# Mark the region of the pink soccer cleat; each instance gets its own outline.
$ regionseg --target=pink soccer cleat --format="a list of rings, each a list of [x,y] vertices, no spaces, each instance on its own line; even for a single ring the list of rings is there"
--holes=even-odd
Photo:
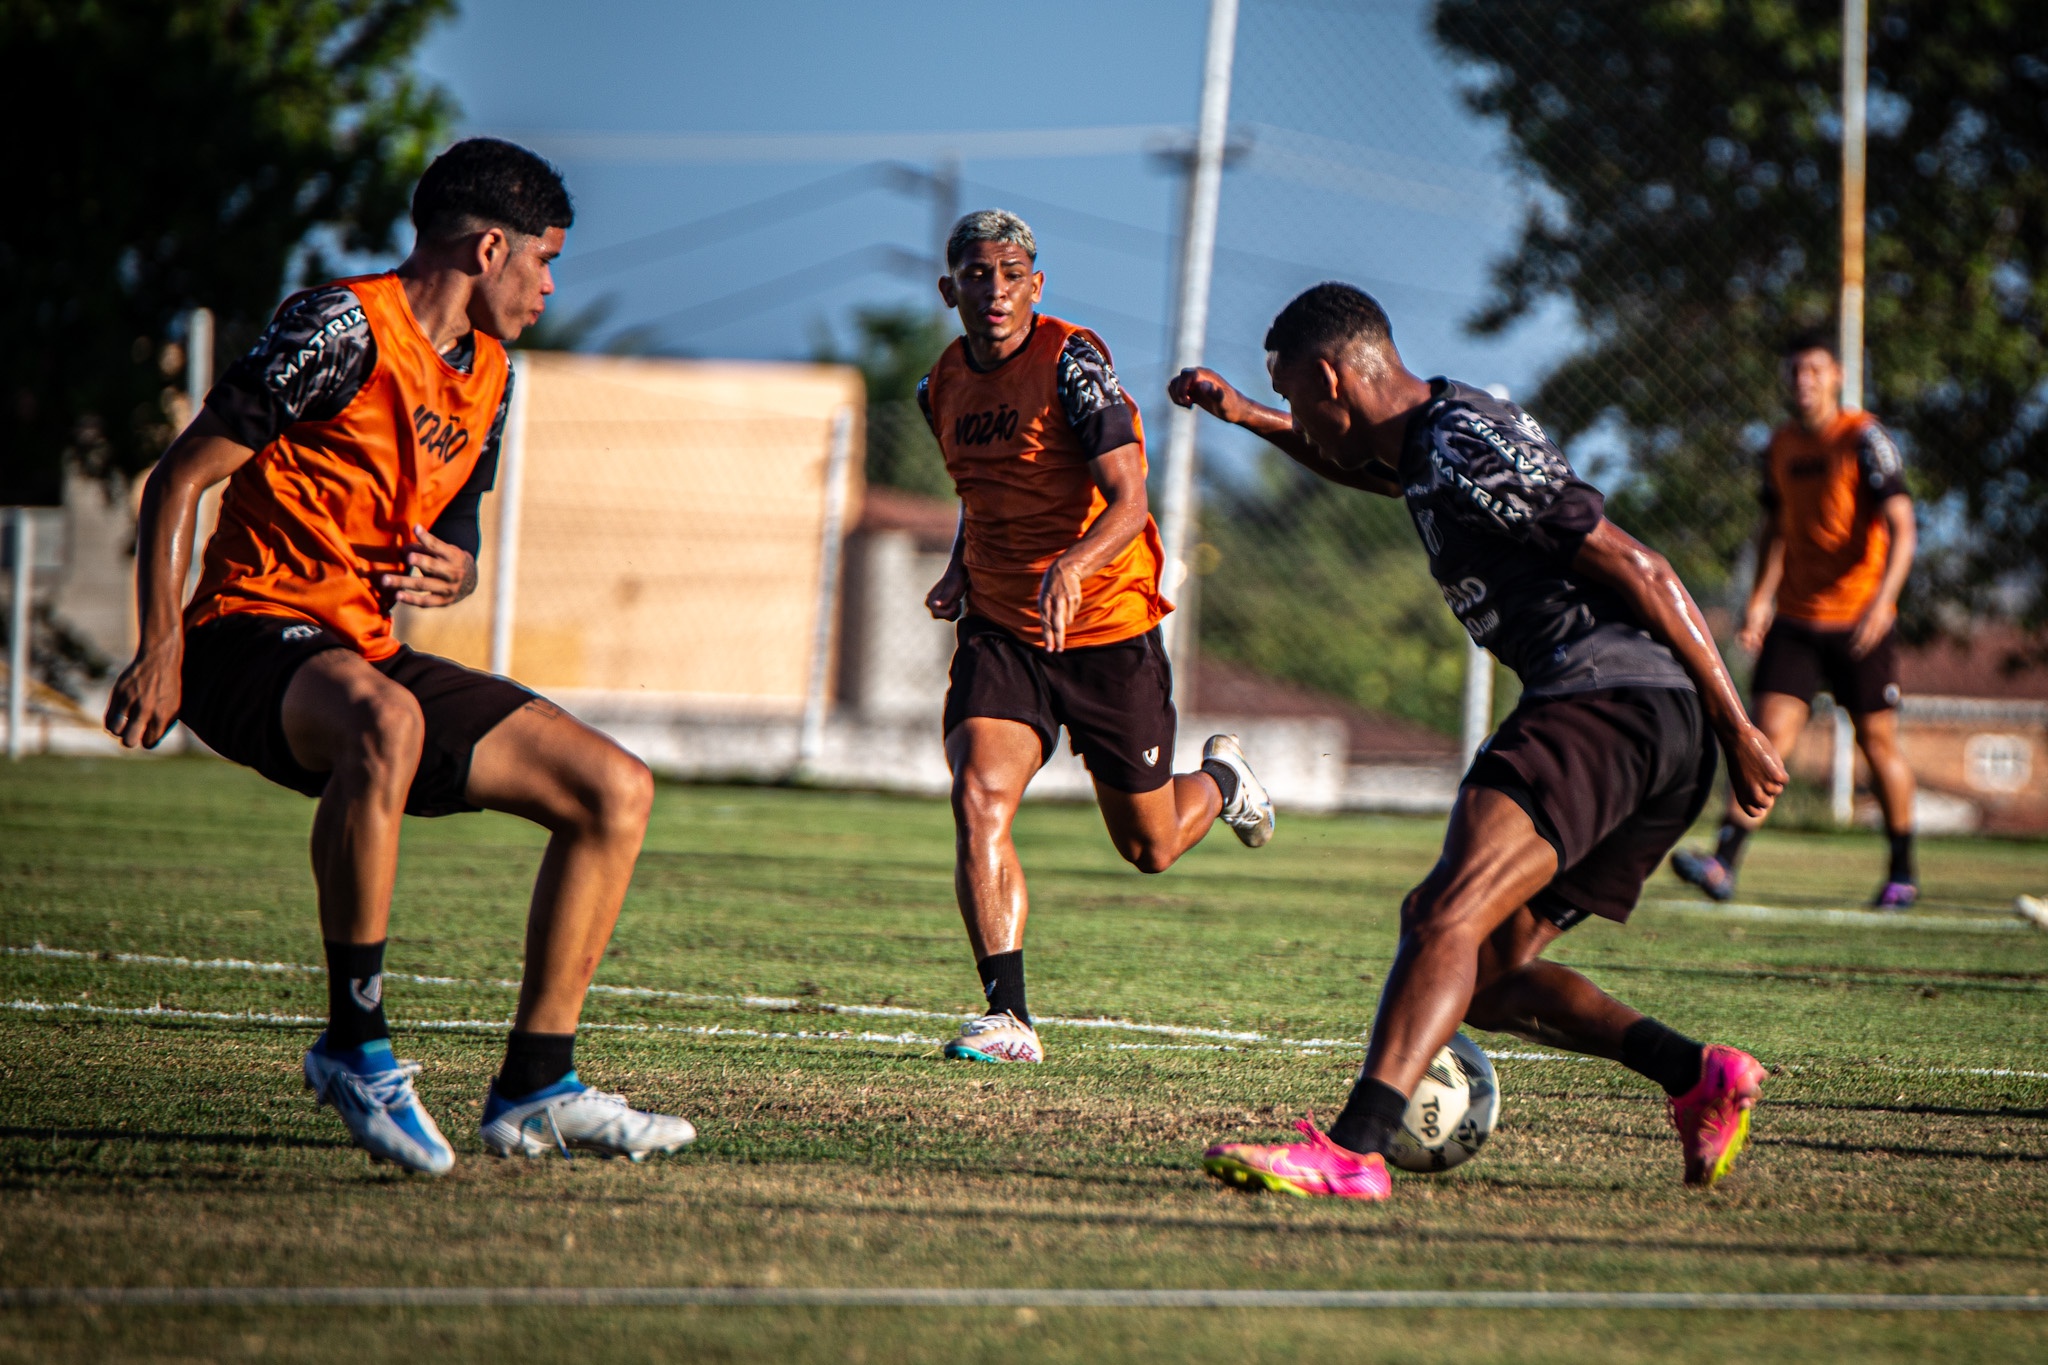
[[[1757,1060],[1743,1051],[1722,1045],[1708,1045],[1703,1052],[1701,1079],[1688,1093],[1667,1100],[1669,1115],[1681,1138],[1685,1163],[1684,1182],[1708,1188],[1728,1173],[1748,1137],[1752,1109],[1758,1098],[1765,1070]]]
[[[1275,1145],[1232,1143],[1214,1145],[1204,1154],[1204,1168],[1212,1177],[1240,1188],[1258,1188],[1305,1197],[1321,1196],[1372,1201],[1384,1200],[1391,1194],[1391,1182],[1384,1159],[1378,1154],[1361,1155],[1338,1146],[1307,1120],[1295,1125],[1308,1141]]]

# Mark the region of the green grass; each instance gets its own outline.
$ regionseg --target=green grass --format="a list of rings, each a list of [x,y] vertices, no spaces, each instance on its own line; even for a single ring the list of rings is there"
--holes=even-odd
[[[649,1164],[490,1161],[473,1132],[510,994],[538,833],[512,819],[478,816],[409,824],[388,967],[477,984],[389,986],[401,1051],[426,1063],[419,1085],[461,1153],[455,1174],[433,1183],[373,1168],[299,1088],[305,1025],[21,1009],[22,1003],[290,1016],[324,1012],[319,975],[7,954],[0,971],[0,1285],[937,1285],[2035,1292],[2048,1265],[2048,1080],[1980,1071],[2048,1071],[2048,935],[1983,926],[2021,890],[2048,887],[2048,846],[1993,840],[1926,844],[1924,929],[1731,920],[1646,906],[1628,927],[1587,924],[1554,950],[1632,1003],[1694,1034],[1743,1044],[1775,1068],[1749,1154],[1719,1191],[1686,1192],[1655,1088],[1604,1062],[1502,1059],[1503,1122],[1481,1158],[1446,1177],[1402,1179],[1391,1205],[1364,1209],[1232,1194],[1200,1177],[1200,1147],[1341,1105],[1358,1049],[1261,1043],[1219,1051],[1192,1037],[1048,1026],[1049,1064],[1028,1070],[941,1063],[929,1042],[948,1030],[941,1019],[832,1014],[830,1002],[965,1014],[977,991],[949,889],[950,825],[942,803],[796,791],[664,787],[621,928],[598,980],[714,998],[593,996],[578,1062],[587,1078],[698,1122],[696,1148]],[[752,1309],[440,1310],[0,1310],[0,1359],[352,1359],[386,1348],[446,1358],[558,1357],[567,1351],[753,1360],[1492,1359],[1591,1361],[2039,1356],[2048,1322],[2034,1315]],[[1142,878],[1113,857],[1092,809],[1034,806],[1019,821],[1034,903],[1030,953],[1034,1010],[1299,1039],[1356,1039],[1385,971],[1399,898],[1435,858],[1438,821],[1287,818],[1267,851],[1215,837],[1164,877]],[[317,964],[320,947],[304,845],[312,804],[211,759],[148,762],[31,761],[0,773],[0,943],[89,951]],[[1765,832],[1749,857],[1743,898],[1795,909],[1857,906],[1882,872],[1875,838]],[[748,1006],[744,995],[790,997],[793,1010]]]

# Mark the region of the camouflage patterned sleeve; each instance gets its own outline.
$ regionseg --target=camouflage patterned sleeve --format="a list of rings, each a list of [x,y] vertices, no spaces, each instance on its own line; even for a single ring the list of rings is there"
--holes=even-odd
[[[314,289],[288,300],[253,347],[231,365],[207,396],[206,404],[226,426],[235,440],[253,449],[263,448],[295,422],[330,420],[347,407],[375,367],[376,344],[357,296],[344,284]]]
[[[1858,437],[1859,487],[1861,497],[1871,503],[1880,503],[1893,496],[1906,494],[1903,458],[1895,441],[1879,422],[1872,420],[1864,426]]]
[[[1517,425],[1505,428],[1493,418],[1467,408],[1450,407],[1438,419],[1431,437],[1431,461],[1437,478],[1458,493],[1445,505],[1469,530],[1514,540],[1561,564],[1569,562],[1604,516],[1604,495],[1577,476],[1561,453],[1524,414],[1516,413]]]
[[[1086,337],[1077,333],[1068,339],[1060,357],[1057,384],[1062,410],[1088,458],[1094,459],[1138,440],[1127,397],[1106,357]]]

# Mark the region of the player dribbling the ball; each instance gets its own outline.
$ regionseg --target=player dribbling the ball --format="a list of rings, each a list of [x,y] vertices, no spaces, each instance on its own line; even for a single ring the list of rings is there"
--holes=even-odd
[[[1400,934],[1359,1079],[1327,1135],[1301,1122],[1304,1141],[1280,1145],[1224,1144],[1209,1149],[1204,1165],[1221,1179],[1299,1194],[1382,1200],[1391,1192],[1385,1159],[1421,1075],[1461,1022],[1620,1062],[1662,1086],[1683,1144],[1685,1182],[1709,1186],[1726,1172],[1745,1140],[1764,1068],[1735,1047],[1701,1045],[1605,994],[1583,975],[1541,957],[1554,938],[1592,915],[1625,922],[1650,874],[1703,809],[1716,773],[1715,738],[1727,752],[1734,798],[1746,811],[1765,812],[1786,782],[1779,756],[1747,716],[1697,607],[1667,562],[1604,519],[1604,501],[1521,409],[1459,382],[1416,377],[1402,364],[1380,305],[1350,285],[1322,284],[1298,296],[1278,315],[1265,340],[1271,381],[1290,411],[1255,404],[1209,369],[1184,370],[1170,385],[1170,397],[1258,433],[1308,470],[1343,485],[1405,500],[1445,598],[1468,632],[1522,678],[1523,698],[1475,758],[1455,801],[1439,863],[1402,904]]]

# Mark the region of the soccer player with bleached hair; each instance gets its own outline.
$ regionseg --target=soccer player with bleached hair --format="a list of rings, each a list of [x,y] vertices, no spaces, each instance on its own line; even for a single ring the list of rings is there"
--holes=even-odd
[[[1468,633],[1521,677],[1522,699],[1474,759],[1456,797],[1439,862],[1401,906],[1400,933],[1358,1080],[1327,1134],[1301,1122],[1302,1143],[1215,1145],[1204,1158],[1211,1175],[1240,1185],[1371,1201],[1391,1194],[1385,1158],[1424,1070],[1462,1023],[1620,1062],[1662,1086],[1681,1139],[1686,1183],[1709,1186],[1726,1172],[1746,1139],[1764,1068],[1737,1048],[1698,1043],[1606,994],[1585,977],[1541,955],[1558,936],[1593,915],[1625,922],[1649,876],[1704,807],[1716,774],[1715,740],[1726,750],[1734,799],[1752,813],[1767,811],[1786,781],[1777,753],[1748,718],[1698,609],[1667,561],[1606,520],[1602,494],[1579,477],[1534,420],[1514,405],[1451,379],[1420,379],[1402,364],[1384,310],[1360,289],[1328,282],[1302,293],[1280,312],[1266,336],[1270,380],[1289,410],[1254,403],[1209,369],[1186,369],[1170,383],[1170,397],[1259,434],[1308,470],[1337,483],[1405,501],[1445,599]]]
[[[1026,785],[1052,755],[1062,726],[1093,777],[1099,807],[1116,850],[1142,872],[1164,872],[1221,817],[1249,847],[1265,844],[1275,827],[1272,805],[1232,735],[1210,737],[1199,772],[1173,773],[1177,721],[1169,665],[1156,628],[1171,607],[1161,587],[1162,548],[1148,508],[1142,426],[1136,405],[1120,385],[1103,340],[1087,329],[1037,311],[1044,285],[1032,230],[1014,214],[993,209],[967,214],[951,230],[939,291],[964,329],[918,386],[917,395],[962,502],[961,522],[948,567],[926,599],[933,617],[959,622],[943,723],[956,829],[955,890],[982,981],[984,1011],[945,1046],[949,1058],[1036,1063],[1044,1056],[1027,1004],[1022,958],[1028,892],[1010,830]]]
[[[505,345],[540,318],[573,211],[561,176],[539,156],[504,141],[458,142],[427,168],[412,198],[417,244],[395,271],[335,281],[288,298],[255,346],[231,367],[146,481],[136,551],[141,647],[114,687],[105,724],[125,745],[152,747],[180,720],[217,752],[319,802],[310,842],[329,977],[329,1025],[303,1057],[304,1081],[373,1156],[430,1175],[450,1170],[455,1154],[412,1086],[417,1064],[396,1060],[384,1011],[384,957],[403,818],[488,809],[519,815],[550,831],[527,919],[524,977],[502,1067],[483,1098],[480,1139],[499,1156],[579,1147],[638,1160],[694,1140],[686,1120],[640,1111],[579,1081],[572,1052],[584,996],[609,940],[642,843],[654,788],[644,763],[519,684],[410,650],[392,632],[395,606],[450,607],[475,590],[480,498],[494,480],[511,379]],[[200,493],[228,480],[195,595],[181,609]]]

